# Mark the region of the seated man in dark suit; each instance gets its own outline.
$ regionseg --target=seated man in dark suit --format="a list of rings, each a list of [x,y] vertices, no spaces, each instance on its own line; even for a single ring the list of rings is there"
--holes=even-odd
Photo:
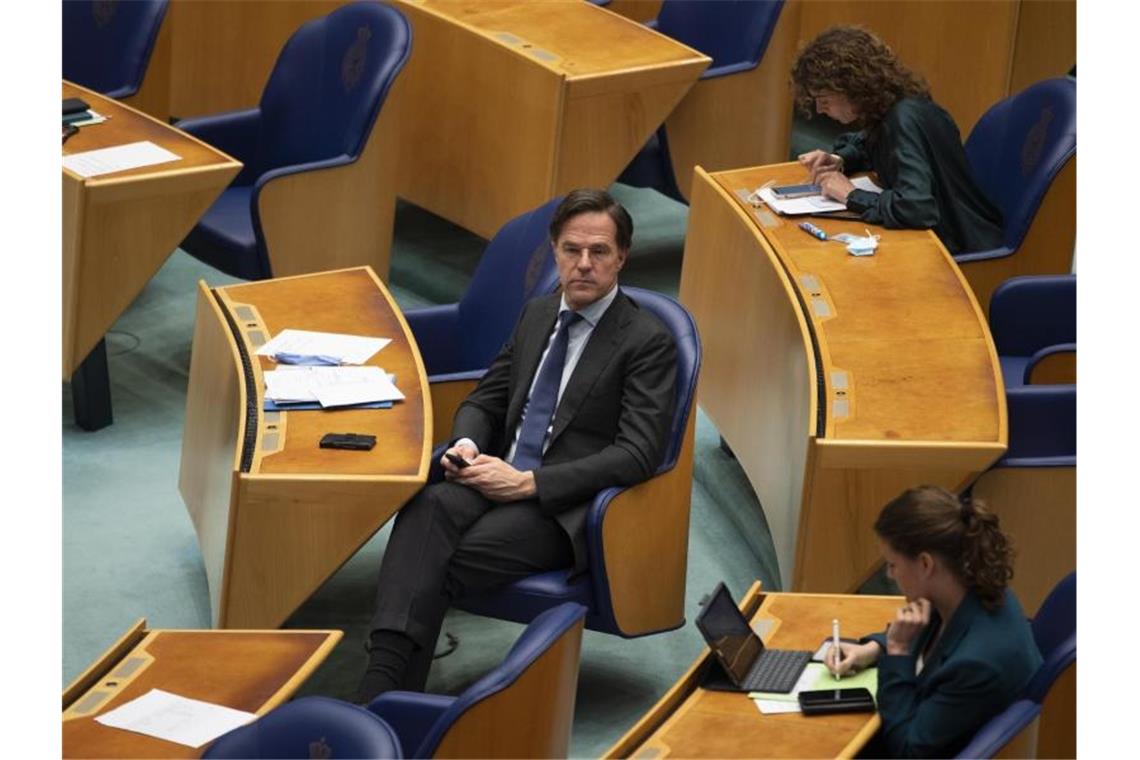
[[[399,513],[382,562],[370,643],[370,659],[356,699],[361,703],[391,689],[423,690],[445,611],[454,598],[491,589],[538,572],[586,565],[585,526],[587,508],[596,493],[606,487],[634,485],[651,477],[662,459],[675,401],[676,350],[669,331],[619,290],[617,277],[628,257],[633,225],[628,212],[603,190],[577,190],[570,193],[552,216],[550,234],[563,292],[535,299],[525,306],[512,335],[481,381],[456,412],[451,446],[441,460],[447,481],[423,488]]]

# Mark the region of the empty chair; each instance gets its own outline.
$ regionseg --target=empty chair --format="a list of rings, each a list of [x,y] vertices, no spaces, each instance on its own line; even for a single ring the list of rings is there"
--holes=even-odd
[[[1043,384],[1076,383],[1076,275],[1047,275],[1010,278],[994,291],[989,308],[989,322],[1007,388],[1032,383]]]
[[[449,435],[454,414],[459,404],[475,386],[510,335],[524,304],[532,298],[554,292],[559,282],[549,235],[550,221],[562,198],[557,198],[508,222],[493,237],[484,251],[470,283],[459,302],[408,311],[405,317],[421,352],[432,391],[434,441],[445,441]]]
[[[1000,519],[1003,529],[1012,535],[1017,552],[1011,584],[1028,614],[1033,614],[1055,583],[1076,567],[1076,417],[1077,393],[1075,385],[1029,385],[1006,389],[1009,445],[1005,455],[976,479],[969,490],[974,497],[982,499]]]
[[[1037,739],[1037,719],[1041,712],[1040,706],[1031,700],[1023,699],[1015,702],[1004,711],[987,722],[958,754],[957,758],[987,758],[1002,757],[1017,758],[1036,757]]]
[[[351,3],[299,27],[281,50],[257,107],[182,121],[177,126],[241,160],[246,166],[183,242],[181,247],[210,266],[244,279],[260,279],[369,264],[382,279],[387,279],[393,215],[396,146],[381,127],[380,108],[408,57],[412,42],[409,24],[398,10],[376,2]]]
[[[1076,80],[1067,76],[1041,81],[991,107],[974,126],[964,146],[978,184],[1004,214],[1004,246],[991,250],[960,253],[955,257],[984,309],[994,289],[1005,280],[1019,274],[1068,274],[1072,269],[1076,216]]]
[[[168,118],[169,34],[161,35],[168,5],[168,0],[137,0],[133,2],[99,2],[95,0],[65,0],[62,4],[62,78],[112,98],[120,99],[162,120]],[[153,58],[156,70],[148,75]]]
[[[1076,757],[1076,646],[1077,624],[1076,600],[1077,590],[1076,571],[1061,580],[1041,605],[1032,622],[1033,634],[1044,661],[1040,669],[1026,689],[1026,696],[1042,706],[1038,746],[1038,757]]]
[[[373,700],[367,708],[393,727],[409,757],[567,757],[576,691],[584,608],[575,604],[562,604],[533,619],[501,663],[456,697],[397,691],[386,692]]]
[[[701,347],[695,324],[685,308],[669,297],[630,286],[622,290],[640,306],[656,316],[671,331],[677,348],[676,405],[664,460],[652,479],[629,488],[607,488],[597,495],[588,511],[586,528],[589,563],[588,572],[573,578],[569,569],[532,575],[487,595],[458,598],[454,605],[475,613],[524,623],[544,610],[570,600],[588,608],[586,628],[628,637],[641,636],[683,626],[695,415],[692,411],[701,358]]]
[[[221,736],[203,754],[203,758],[399,758],[403,756],[397,735],[386,722],[362,707],[330,698],[315,696],[298,699],[275,708],[255,721]]]
[[[787,95],[787,74],[794,51],[799,15],[797,6],[791,14],[782,0],[664,0],[657,18],[647,24],[654,29],[709,56],[713,62],[617,180],[638,187],[650,187],[686,204],[694,165],[699,165],[709,171],[780,162],[787,159],[791,120],[791,103]],[[787,17],[778,34],[774,35],[781,17]]]

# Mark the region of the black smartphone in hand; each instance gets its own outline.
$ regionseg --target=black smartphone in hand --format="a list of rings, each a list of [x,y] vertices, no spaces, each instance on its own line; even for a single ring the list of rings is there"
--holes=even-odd
[[[461,469],[468,467],[471,463],[464,458],[451,452],[446,452],[445,456],[452,464]]]

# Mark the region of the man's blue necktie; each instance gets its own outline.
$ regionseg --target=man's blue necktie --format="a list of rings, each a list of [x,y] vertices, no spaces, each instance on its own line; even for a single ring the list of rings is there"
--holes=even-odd
[[[582,318],[580,314],[567,310],[559,315],[559,327],[549,350],[538,372],[522,422],[512,464],[519,471],[537,470],[542,460],[543,444],[555,412],[567,352],[569,327]]]

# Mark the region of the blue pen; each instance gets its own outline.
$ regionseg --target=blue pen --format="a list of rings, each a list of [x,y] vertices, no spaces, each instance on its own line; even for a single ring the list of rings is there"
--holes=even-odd
[[[273,358],[279,363],[282,364],[306,366],[337,366],[341,364],[340,359],[334,356],[297,354],[293,353],[276,353]]]
[[[798,227],[814,237],[824,241],[828,239],[827,233],[809,222],[801,222]]]

